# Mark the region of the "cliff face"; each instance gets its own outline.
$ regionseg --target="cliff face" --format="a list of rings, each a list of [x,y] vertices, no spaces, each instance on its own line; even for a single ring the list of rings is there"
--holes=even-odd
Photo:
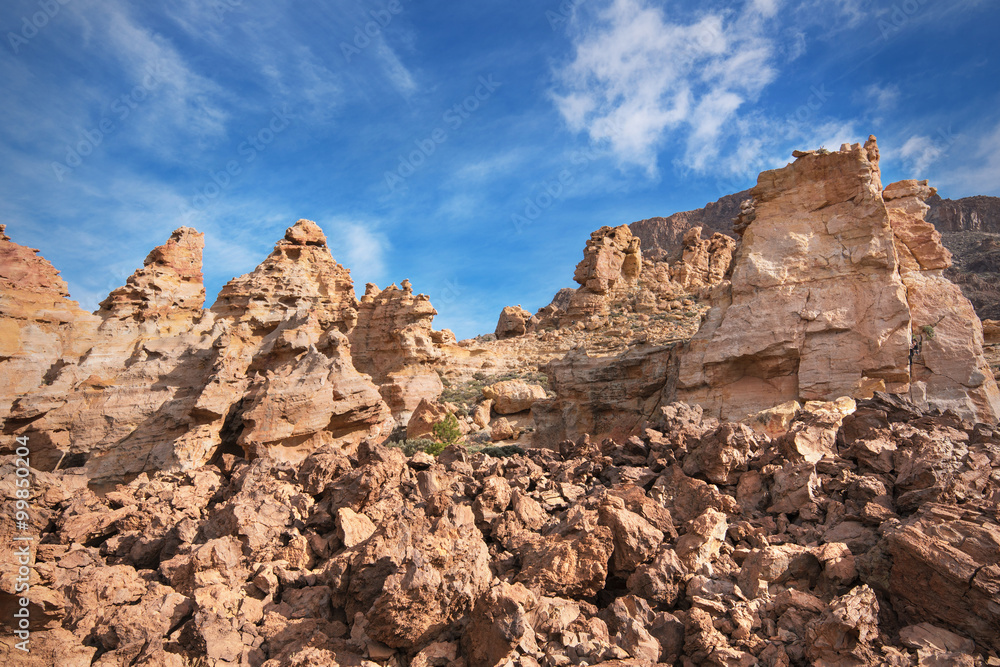
[[[732,279],[712,292],[713,307],[680,363],[677,397],[703,406],[712,415],[734,420],[790,400],[832,400],[840,396],[864,396],[878,389],[915,396],[922,404],[955,411],[970,418],[993,422],[998,414],[997,387],[982,354],[982,330],[968,300],[941,274],[951,260],[933,226],[923,220],[930,189],[914,182],[895,184],[882,193],[877,146],[872,137],[866,145],[845,146],[837,153],[807,152],[783,169],[763,173],[751,193],[753,205],[743,210],[736,226],[744,235],[734,260]],[[935,326],[936,334],[910,366],[911,336],[926,326]]]
[[[982,196],[973,196],[957,200],[943,199],[935,193],[927,199],[926,204],[930,207],[926,219],[941,233],[973,231],[977,232],[1000,233],[1000,197]]]

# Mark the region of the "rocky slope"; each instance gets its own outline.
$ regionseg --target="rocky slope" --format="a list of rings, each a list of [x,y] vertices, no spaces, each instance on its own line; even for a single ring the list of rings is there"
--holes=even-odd
[[[365,443],[351,456],[335,450],[317,451],[298,463],[224,457],[220,464],[177,473],[146,474],[100,498],[67,473],[33,473],[31,499],[36,544],[30,586],[31,654],[18,654],[10,631],[0,636],[0,654],[23,665],[248,665],[269,667],[319,665],[637,665],[996,665],[1000,633],[1000,431],[947,416],[928,416],[901,400],[883,394],[844,414],[832,405],[814,405],[795,418],[788,433],[773,439],[741,425],[720,424],[683,403],[660,407],[641,436],[599,445],[585,438],[503,459],[451,448],[436,459]],[[10,591],[16,576],[5,564],[0,585]],[[8,487],[16,477],[9,459],[0,478]],[[8,513],[0,516],[5,538],[15,532]],[[6,538],[4,564],[15,561]],[[820,457],[809,444],[826,443]]]
[[[732,234],[732,221],[740,214],[740,205],[749,198],[750,190],[724,196],[700,209],[672,214],[666,218],[656,217],[631,223],[629,227],[633,235],[640,239],[645,253],[651,259],[673,262],[680,258],[684,247],[684,238],[690,229],[700,227],[711,233]]]

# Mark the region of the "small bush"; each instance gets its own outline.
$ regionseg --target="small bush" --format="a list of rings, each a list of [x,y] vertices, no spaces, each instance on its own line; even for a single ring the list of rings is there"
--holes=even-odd
[[[450,412],[443,421],[434,424],[433,429],[436,440],[443,445],[438,453],[446,447],[457,443],[461,440],[462,436],[457,417]]]

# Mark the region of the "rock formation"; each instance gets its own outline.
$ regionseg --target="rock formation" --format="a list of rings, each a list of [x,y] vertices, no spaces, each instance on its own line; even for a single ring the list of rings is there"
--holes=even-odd
[[[38,250],[15,244],[5,233],[5,226],[0,224],[0,422],[6,418],[14,398],[50,380],[63,358],[78,358],[92,344],[94,332],[100,320],[81,309],[76,302],[69,300],[68,286],[49,262],[38,255]]]
[[[671,269],[671,278],[682,287],[690,291],[694,288],[710,287],[722,282],[729,270],[736,244],[735,239],[720,233],[714,233],[710,239],[701,239],[702,227],[694,227],[684,235],[682,259]]]
[[[115,289],[100,305],[97,315],[105,319],[131,320],[153,323],[161,336],[189,329],[193,320],[200,317],[205,299],[202,271],[202,253],[204,246],[204,235],[185,227],[176,229],[165,244],[154,249],[146,258],[143,266],[128,279],[125,286]]]
[[[422,399],[434,400],[440,395],[443,388],[440,378],[431,365],[442,356],[442,345],[455,344],[455,337],[449,330],[433,331],[431,324],[437,313],[426,294],[414,295],[409,281],[403,281],[401,289],[394,284],[380,291],[376,285],[369,283],[360,303],[357,324],[348,335],[355,366],[359,371],[371,375],[398,421],[404,424]]]
[[[644,256],[655,261],[665,261],[673,263],[681,258],[685,246],[684,238],[691,229],[699,226],[708,233],[718,233],[729,234],[732,229],[732,220],[740,213],[740,205],[750,197],[750,190],[726,195],[700,209],[672,214],[666,218],[656,217],[631,223],[629,227],[633,235],[641,240]]]
[[[959,288],[942,274],[951,264],[951,254],[941,243],[940,233],[924,218],[929,208],[925,202],[935,191],[924,181],[903,181],[887,186],[883,194],[893,231],[899,260],[899,272],[906,287],[913,334],[919,341],[919,350],[913,355],[911,376],[912,394],[920,404],[953,410],[960,414],[973,415],[985,420],[1000,415],[1000,394],[983,353],[983,333],[981,323],[968,299],[963,296]]]
[[[878,150],[873,137],[864,145],[844,146],[839,152],[804,152],[788,167],[763,173],[752,192],[753,206],[742,210],[737,228],[743,240],[734,260],[731,282],[723,284],[712,293],[713,308],[680,363],[677,397],[700,404],[715,415],[734,420],[790,400],[831,400],[840,396],[863,396],[878,388],[904,394],[910,391],[909,354],[913,308],[922,316],[954,306],[954,293],[914,294],[910,303],[897,256],[897,242],[883,196],[877,161]],[[961,401],[952,390],[956,381],[966,387],[982,387],[983,396],[960,407],[963,415],[994,421],[995,382],[985,373],[956,373],[956,363],[984,366],[973,358],[930,369],[930,374],[952,374],[952,381],[920,380],[937,388],[925,394],[928,404],[959,409]],[[937,242],[913,228],[918,253],[946,253]],[[965,337],[974,331],[970,323],[965,332],[953,331],[955,345],[972,355],[976,344]]]
[[[365,438],[385,439],[393,425],[389,412],[371,382],[354,369],[344,331],[351,329],[357,319],[357,305],[349,272],[333,261],[321,230],[311,221],[298,221],[257,269],[226,284],[211,311],[201,311],[201,235],[182,228],[152,253],[124,287],[114,291],[97,313],[102,319],[91,347],[82,356],[65,358],[49,384],[42,385],[16,401],[3,432],[30,437],[34,464],[40,469],[81,468],[96,485],[127,480],[144,471],[187,469],[201,465],[226,448],[249,457],[262,456],[297,461],[321,446],[355,446]]]
[[[495,336],[499,340],[521,336],[527,334],[527,326],[532,316],[531,313],[525,310],[519,306],[510,306],[503,308],[495,332]]]

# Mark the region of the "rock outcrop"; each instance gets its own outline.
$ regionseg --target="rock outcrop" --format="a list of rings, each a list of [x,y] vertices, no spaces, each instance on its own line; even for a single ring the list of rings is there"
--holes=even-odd
[[[204,246],[204,235],[190,228],[176,229],[166,243],[156,248],[146,257],[143,267],[135,272],[122,287],[115,289],[101,304],[96,314],[104,319],[154,323],[160,335],[168,335],[188,329],[201,314],[205,299],[202,270],[202,253]]]
[[[956,305],[955,293],[919,271],[911,279],[915,289],[905,286],[896,245],[913,243],[916,252],[940,263],[945,250],[923,230],[899,222],[901,239],[898,243],[882,194],[877,147],[873,137],[864,145],[844,146],[839,152],[798,152],[796,163],[760,175],[750,206],[743,208],[736,225],[743,238],[734,260],[731,281],[716,288],[712,295],[713,307],[680,362],[677,397],[700,404],[717,417],[736,419],[793,400],[831,400],[840,396],[868,396],[876,388],[905,394],[910,391],[909,353],[914,309],[921,318]],[[952,375],[950,381],[915,378],[929,388],[924,400],[961,410],[965,416],[994,421],[995,383],[976,356],[974,326],[967,322],[965,332],[950,332],[966,361],[953,361],[931,370],[932,374]],[[962,403],[961,393],[980,388],[983,396]],[[916,281],[936,285],[936,291],[922,294]],[[899,221],[908,203],[901,200]]]
[[[348,335],[355,366],[358,370],[372,377],[397,420],[404,424],[422,399],[436,400],[443,388],[440,378],[431,365],[442,356],[442,345],[455,344],[455,337],[449,330],[435,331],[431,325],[437,313],[426,294],[413,294],[409,281],[403,281],[402,287],[392,285],[383,290],[369,283],[359,306],[357,323]]]
[[[0,224],[0,422],[7,418],[13,400],[49,380],[57,372],[63,358],[79,358],[93,343],[93,338],[100,320],[80,308],[78,303],[70,300],[67,284],[48,261],[38,255],[38,250],[15,244],[5,233],[5,226]]]
[[[629,227],[633,235],[641,240],[644,254],[648,259],[673,263],[681,258],[685,245],[684,238],[691,229],[699,226],[708,233],[717,233],[730,234],[732,229],[732,220],[740,214],[740,205],[750,197],[750,189],[733,194],[725,195],[715,202],[709,203],[703,208],[690,211],[675,213],[667,217],[656,217],[631,223]]]
[[[694,227],[684,234],[682,259],[671,267],[671,276],[674,281],[687,290],[713,286],[722,282],[729,270],[736,245],[735,239],[717,232],[708,239],[701,239],[702,227]]]
[[[26,436],[32,443],[33,460],[39,469],[79,468],[96,484],[110,484],[152,470],[183,470],[201,465],[226,448],[252,458],[263,455],[296,462],[319,447],[355,446],[365,438],[384,439],[393,428],[390,413],[371,381],[354,370],[345,334],[357,320],[357,305],[349,272],[333,261],[321,230],[311,221],[298,221],[254,272],[229,281],[210,311],[201,310],[201,236],[189,230],[179,229],[164,246],[157,248],[124,287],[114,291],[97,314],[102,318],[91,347],[78,358],[67,358],[52,380],[16,400],[3,432]]]
[[[911,364],[911,393],[918,403],[992,421],[1000,412],[1000,392],[984,357],[982,325],[971,304],[956,285],[942,274],[951,264],[951,253],[942,245],[940,233],[924,218],[929,208],[924,202],[936,192],[923,181],[903,181],[887,186],[883,194],[895,238],[900,274],[906,288],[911,317],[911,328],[919,346],[914,352]]]

